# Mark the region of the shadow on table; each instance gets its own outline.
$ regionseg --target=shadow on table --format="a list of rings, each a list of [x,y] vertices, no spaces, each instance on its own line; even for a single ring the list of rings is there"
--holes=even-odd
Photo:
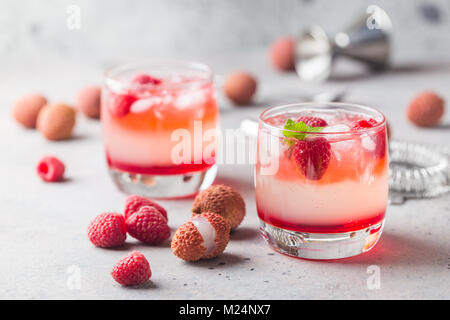
[[[203,260],[192,262],[186,262],[191,266],[200,268],[204,268],[212,270],[216,269],[218,270],[230,268],[235,267],[246,262],[250,260],[249,258],[239,255],[231,253],[224,252],[224,253],[217,257],[212,259],[207,260]]]
[[[429,127],[426,129],[430,130],[428,129],[435,130],[450,130],[450,123],[446,122],[448,123],[442,123],[437,125],[433,127]]]
[[[370,251],[364,254],[357,256],[340,260],[334,260],[333,263],[348,264],[362,264],[366,265],[371,264],[391,266],[405,266],[409,265],[420,266],[435,265],[439,263],[439,260],[446,261],[450,252],[450,244],[437,244],[430,241],[435,238],[426,236],[431,240],[425,239],[414,239],[386,232],[382,235],[378,244]]]
[[[123,286],[122,288],[126,289],[127,290],[147,290],[158,289],[156,288],[160,287],[151,280],[150,280],[146,282],[145,283],[133,286]]]
[[[251,240],[257,238],[259,238],[259,233],[257,228],[255,227],[238,227],[237,229],[232,231],[230,235],[230,241],[246,241]]]

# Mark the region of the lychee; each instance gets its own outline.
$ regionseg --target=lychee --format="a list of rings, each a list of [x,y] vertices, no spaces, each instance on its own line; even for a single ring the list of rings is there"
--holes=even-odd
[[[224,86],[224,90],[227,97],[234,103],[238,105],[242,105],[249,104],[252,100],[257,88],[257,81],[251,74],[241,71],[230,73],[227,77]]]
[[[76,119],[76,114],[75,110],[71,107],[65,104],[61,103],[56,103],[54,104],[46,104],[40,112],[37,121],[37,129],[43,134],[46,139],[51,140],[61,140],[69,138],[72,134],[72,131],[75,125]]]
[[[241,195],[235,190],[229,186],[223,185],[214,185],[199,193],[194,200],[192,210],[193,214],[200,214],[204,212],[211,212],[219,214],[227,220],[230,225],[231,229],[237,228],[242,221],[245,215],[245,203]]]
[[[270,46],[269,51],[269,55],[270,61],[274,67],[282,71],[289,71],[294,70],[295,62],[295,42],[293,38],[288,36],[277,39]]]
[[[100,106],[101,88],[97,86],[89,86],[81,89],[78,93],[76,99],[76,108],[86,116],[90,118],[97,119],[100,117]]]
[[[407,111],[407,116],[410,121],[414,124],[421,127],[431,127],[437,125],[441,119],[444,113],[444,100],[434,92],[423,92],[414,98],[409,105]]]
[[[206,212],[201,214],[193,216],[189,221],[184,224],[176,231],[171,243],[171,247],[174,254],[181,259],[188,261],[196,261],[202,259],[211,259],[221,254],[225,249],[229,241],[230,226],[226,220],[221,216],[217,214],[209,212]]]
[[[35,128],[38,115],[42,108],[47,104],[47,100],[44,96],[37,94],[29,94],[17,100],[13,106],[13,116],[17,122],[27,128]]]

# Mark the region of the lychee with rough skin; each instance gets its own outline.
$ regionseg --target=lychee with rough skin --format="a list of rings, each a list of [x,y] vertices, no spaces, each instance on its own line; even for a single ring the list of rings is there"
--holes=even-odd
[[[414,124],[421,127],[432,127],[437,125],[440,121],[444,113],[445,105],[444,100],[440,96],[433,92],[423,92],[415,97],[411,102],[408,107],[407,112],[407,116],[410,121]]]
[[[42,108],[47,104],[47,100],[44,96],[37,94],[29,94],[24,96],[15,102],[13,106],[13,116],[17,122],[27,128],[35,128],[38,115]]]
[[[76,106],[79,111],[89,118],[98,119],[100,118],[100,106],[101,88],[97,86],[88,86],[81,89],[78,93],[76,99]]]
[[[217,214],[209,212],[206,212],[201,214],[193,216],[189,221],[184,224],[176,231],[171,243],[171,247],[174,254],[181,259],[188,261],[196,261],[202,259],[210,259],[218,256],[224,251],[229,241],[230,226],[226,220],[221,216]]]
[[[288,36],[277,39],[270,45],[269,52],[269,56],[271,64],[276,68],[281,71],[290,71],[294,70],[295,66],[295,42],[293,38]]]
[[[257,88],[257,81],[251,74],[241,71],[240,71],[229,74],[227,77],[224,86],[224,90],[226,95],[234,104],[239,105],[245,105],[251,103],[253,97],[256,92]]]
[[[76,122],[76,114],[75,110],[71,107],[65,104],[61,103],[57,103],[53,104],[48,104],[42,108],[39,114],[37,121],[37,129],[43,134],[46,139],[51,140],[61,140],[68,139],[71,135]]]
[[[214,185],[202,191],[195,197],[192,209],[193,215],[200,214],[204,212],[211,212],[219,214],[227,220],[232,230],[238,227],[242,221],[245,215],[245,203],[241,195],[235,190],[229,186],[223,185]]]

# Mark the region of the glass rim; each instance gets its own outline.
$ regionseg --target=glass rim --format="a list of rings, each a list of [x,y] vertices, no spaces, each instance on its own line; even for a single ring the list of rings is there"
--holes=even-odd
[[[375,108],[359,104],[343,102],[316,102],[312,101],[310,102],[304,102],[288,104],[270,107],[262,112],[259,117],[259,120],[263,125],[268,127],[273,130],[282,131],[286,131],[294,133],[298,133],[314,135],[318,136],[323,135],[334,135],[363,134],[368,132],[375,131],[382,127],[386,125],[386,118],[382,112]],[[293,107],[308,107],[320,109],[321,108],[326,109],[326,107],[331,107],[339,109],[339,108],[352,107],[356,109],[374,112],[381,117],[381,121],[374,126],[369,128],[362,128],[357,131],[347,130],[349,131],[323,132],[299,131],[288,129],[281,128],[274,125],[268,123],[264,117],[268,113],[273,111]]]
[[[188,88],[196,87],[200,87],[205,84],[212,83],[214,78],[214,70],[208,65],[200,62],[187,60],[167,59],[144,59],[126,63],[118,64],[106,70],[103,75],[105,83],[109,86],[118,87],[124,87],[139,89],[146,89],[169,90]],[[148,67],[161,68],[167,70],[178,68],[184,68],[188,70],[197,71],[205,74],[205,77],[188,79],[180,83],[159,83],[161,84],[148,83],[144,84],[134,83],[130,80],[119,79],[117,75],[129,70],[136,70],[139,74],[139,69],[144,67]]]

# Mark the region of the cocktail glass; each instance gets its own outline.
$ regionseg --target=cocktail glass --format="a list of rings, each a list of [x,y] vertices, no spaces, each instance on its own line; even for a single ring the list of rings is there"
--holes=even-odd
[[[369,250],[376,244],[383,230],[388,193],[388,155],[385,118],[378,110],[363,106],[343,103],[300,103],[270,108],[261,114],[259,123],[257,159],[255,169],[255,193],[261,233],[267,242],[278,251],[292,256],[310,259],[335,259],[353,256]]]
[[[110,174],[117,187],[127,193],[156,198],[173,198],[189,196],[211,185],[216,175],[215,159],[218,122],[218,109],[214,91],[212,70],[207,66],[199,63],[176,61],[152,61],[119,66],[106,73],[101,102],[101,117],[104,145]]]

